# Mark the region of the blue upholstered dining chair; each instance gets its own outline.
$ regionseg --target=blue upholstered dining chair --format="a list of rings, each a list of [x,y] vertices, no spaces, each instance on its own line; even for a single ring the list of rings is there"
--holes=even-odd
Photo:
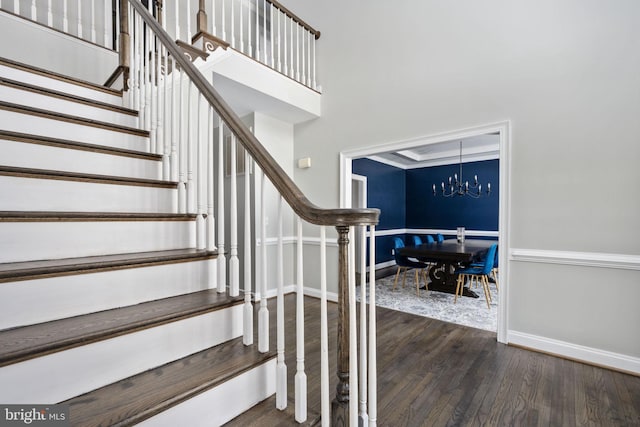
[[[415,272],[416,293],[419,297],[419,272],[424,270],[428,265],[418,261],[410,259],[405,256],[401,256],[398,252],[399,249],[405,246],[403,240],[399,237],[394,237],[393,241],[394,243],[394,250],[393,252],[396,263],[398,267],[394,283],[393,290],[396,288],[399,276],[402,271],[403,275],[403,280],[402,284],[404,288],[406,277],[406,273],[409,268],[413,268]],[[425,278],[425,287],[427,286]]]
[[[499,272],[498,268],[499,264],[499,247],[497,247],[495,253],[493,267],[490,273],[490,277],[492,277],[494,281],[496,287],[496,291],[499,291],[499,281],[498,276]],[[474,263],[470,264],[470,267],[483,267],[486,259],[487,254],[485,254],[483,258]]]
[[[492,270],[494,265],[495,256],[497,249],[497,244],[493,244],[489,249],[485,258],[484,265],[480,266],[471,266],[454,270],[457,277],[457,283],[454,303],[457,302],[458,295],[462,295],[463,290],[466,280],[470,280],[470,285],[475,281],[477,284],[478,280],[482,284],[488,308],[490,308],[491,295],[490,294],[488,277]]]

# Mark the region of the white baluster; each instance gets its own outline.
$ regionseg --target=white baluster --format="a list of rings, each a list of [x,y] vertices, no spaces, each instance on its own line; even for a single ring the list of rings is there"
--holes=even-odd
[[[283,243],[283,208],[284,200],[282,196],[279,196],[278,213],[278,232],[277,255],[277,351],[276,374],[276,408],[280,410],[286,409],[287,405],[287,370],[284,353],[285,349],[284,310],[284,266]]]
[[[36,0],[32,0],[31,2],[31,6],[30,10],[31,18],[32,21],[37,21],[37,13]]]
[[[367,403],[367,318],[366,297],[367,293],[366,280],[366,226],[359,227],[360,233],[360,240],[359,244],[361,249],[360,260],[360,293],[361,297],[360,310],[360,388],[359,394],[360,398],[360,425],[367,426],[368,422]],[[375,275],[375,266],[371,265],[369,269],[369,275]]]
[[[207,149],[207,183],[206,187],[207,199],[207,213],[206,224],[207,246],[207,251],[216,251],[215,238],[214,196],[214,117],[214,112],[213,107],[209,107]],[[218,270],[218,263],[217,259],[213,259],[208,262],[209,268],[208,272],[209,276],[208,281],[210,289],[217,288]]]
[[[113,48],[119,52],[120,50],[120,0],[115,1],[115,22],[112,27],[112,31],[114,31],[114,37],[115,39]],[[127,107],[130,107],[131,104],[128,104]]]
[[[288,73],[288,54],[287,48],[288,50],[287,33],[287,17],[283,12],[281,13],[284,17],[283,28],[283,38],[284,42],[283,49],[284,63],[283,74],[287,75]]]
[[[266,18],[267,14],[266,5],[266,0],[262,0],[263,4],[263,37],[263,56],[262,60],[263,64],[267,64],[267,27]]]
[[[53,27],[53,23],[52,4],[52,0],[48,0],[47,3],[47,24],[49,27]]]
[[[203,189],[204,179],[203,172],[204,168],[202,164],[204,160],[204,153],[203,146],[205,142],[205,136],[208,129],[208,125],[205,105],[203,96],[199,93],[197,99],[198,104],[197,115],[197,130],[198,136],[196,142],[196,159],[197,163],[196,168],[196,184],[197,188],[196,193],[197,206],[196,229],[196,249],[202,250],[206,248],[206,235],[204,214],[205,212],[205,198],[203,194]]]
[[[218,36],[217,32],[216,19],[216,0],[212,0],[212,4],[211,11],[210,16],[211,14],[211,34],[217,36]],[[225,0],[220,0],[223,1]]]
[[[306,85],[310,88],[312,84],[311,73],[311,47],[313,35],[309,30],[307,33],[307,58],[306,56],[307,62],[307,80]]]
[[[272,68],[276,68],[276,64],[274,54],[274,43],[275,39],[274,34],[274,23],[273,12],[274,8],[272,4],[270,2],[269,7],[269,12],[270,20],[269,20],[271,40],[270,41],[270,64],[269,64]]]
[[[178,196],[178,203],[179,213],[187,213],[187,199],[186,176],[186,168],[185,127],[185,104],[187,97],[185,91],[185,80],[182,72],[180,72],[178,82],[179,87],[178,106],[178,165],[179,173]]]
[[[306,60],[305,41],[306,37],[305,36],[306,30],[303,26],[302,28],[301,43],[301,83],[305,84],[306,80]]]
[[[301,68],[300,59],[300,26],[297,22],[296,25],[296,74],[295,79],[300,82],[300,66]]]
[[[226,41],[227,40],[226,31],[226,26],[225,5],[225,0],[221,0],[221,30],[222,34],[221,38]]]
[[[320,334],[321,348],[320,352],[321,370],[321,417],[322,427],[329,427],[331,418],[330,409],[329,382],[328,340],[327,292],[327,275],[326,246],[326,227],[321,225],[320,232],[320,291],[321,295],[320,300]]]
[[[259,61],[261,52],[260,47],[260,23],[259,16],[260,0],[255,0],[255,7],[256,11],[255,18],[255,54],[254,58]]]
[[[250,9],[248,9],[247,14],[247,38],[248,50],[247,52],[248,56],[252,57],[253,55],[252,32],[252,24],[251,20],[252,16]]]
[[[90,22],[91,28],[90,32],[91,36],[91,42],[95,43],[96,41],[96,20],[95,9],[96,5],[95,4],[95,0],[91,0],[90,4],[90,8],[91,24]]]
[[[239,268],[237,232],[238,232],[237,217],[238,216],[237,201],[237,139],[234,133],[231,138],[230,157],[230,219],[230,253],[229,268],[230,296],[239,296]]]
[[[252,264],[251,249],[253,245],[251,235],[251,201],[250,172],[251,158],[245,149],[244,165],[245,163],[244,180],[244,267],[244,314],[243,323],[244,327],[243,338],[244,345],[253,345],[253,306],[251,301],[252,277]]]
[[[313,89],[317,89],[316,65],[316,40],[315,35],[312,39],[313,51],[312,60],[313,76],[312,85]]]
[[[179,40],[181,39],[180,34],[181,29],[180,26],[180,20],[179,9],[180,11],[179,4],[180,2],[177,0],[175,0],[175,7],[174,11],[175,21],[175,40]]]
[[[20,15],[20,0],[14,0],[13,11],[16,15]]]
[[[77,3],[77,34],[76,34],[78,38],[82,38],[83,37],[82,18],[82,1],[79,0]]]
[[[239,5],[239,29],[240,49],[241,53],[245,53],[244,40],[243,22],[244,18],[243,17],[244,3],[242,0]]]
[[[63,32],[67,33],[69,32],[68,25],[68,0],[63,0]],[[18,0],[16,0],[16,4],[18,4]]]
[[[266,230],[266,208],[265,204],[266,182],[266,175],[261,170],[261,191],[260,196],[261,200],[260,213],[260,241],[261,257],[260,270],[261,274],[260,287],[260,306],[258,314],[258,319],[259,345],[258,343],[259,352],[264,353],[269,351],[269,312],[267,306],[267,253]]]
[[[369,339],[368,362],[368,387],[369,427],[375,427],[377,424],[377,354],[376,347],[377,343],[376,338],[376,313],[375,290],[375,254],[376,250],[375,246],[375,226],[371,225],[370,228],[369,261],[370,268],[369,293]],[[373,274],[371,271],[373,268]]]
[[[191,80],[187,78],[187,106],[186,126],[187,136],[186,140],[187,174],[187,181],[186,185],[187,195],[187,212],[191,213],[195,212],[196,205],[195,200],[194,168],[195,144],[195,135],[197,131],[192,124],[193,110],[195,101],[193,92],[194,88]]]
[[[155,37],[149,27],[147,26],[149,29],[147,34],[148,44],[148,50],[145,51],[145,56],[148,57],[148,64],[150,78],[148,90],[149,108],[149,123],[151,151],[153,153],[157,153],[157,136],[156,132],[157,128],[157,109],[156,111],[157,101],[156,59],[155,52]],[[153,2],[149,2],[150,7]]]
[[[130,32],[129,43],[130,60],[129,81],[129,87],[128,106],[133,109],[137,109],[136,102],[136,86],[137,82],[136,77],[136,61],[135,38],[137,37],[134,22],[134,13],[131,7],[129,5],[127,14],[128,20],[128,27]],[[139,118],[136,116],[136,126],[139,126]]]
[[[172,100],[174,84],[169,85],[169,61],[168,50],[164,49],[163,62],[164,71],[163,75],[164,79],[164,93],[163,97],[164,101],[163,113],[162,117],[164,149],[162,164],[163,164],[163,179],[168,180],[173,180],[172,169],[172,161],[171,153],[172,147],[171,140],[173,120],[172,113]],[[173,80],[173,71],[171,74]]]
[[[217,205],[218,235],[218,292],[222,293],[226,291],[226,266],[225,243],[225,232],[224,187],[224,147],[225,143],[224,136],[224,122],[220,119],[218,131],[218,201]]]
[[[307,418],[307,379],[305,371],[305,356],[304,345],[305,341],[304,326],[304,315],[303,252],[302,221],[298,216],[297,223],[297,279],[296,302],[296,363],[295,386],[295,420],[299,423],[305,422]]]
[[[236,48],[235,24],[235,20],[234,5],[235,1],[231,0],[230,10],[231,8],[230,15],[230,25],[231,41],[230,43],[232,48]]]
[[[349,276],[348,280],[349,292],[349,417],[350,421],[349,425],[354,426],[358,426],[358,365],[357,326],[355,282],[355,231],[353,225],[349,231],[349,245],[348,249],[349,269]]]
[[[164,73],[164,65],[163,46],[154,35],[154,44],[157,46],[153,53],[155,60],[155,65],[156,83],[155,87],[156,101],[154,105],[154,117],[156,140],[156,154],[164,154],[166,150],[164,144],[164,116],[166,77]]]
[[[277,29],[276,40],[275,38],[277,45],[277,71],[281,72],[282,68],[281,53],[281,45],[282,41],[281,30],[281,20],[282,12],[278,9],[276,9],[277,17]],[[273,36],[272,39],[273,41]]]
[[[109,7],[109,2],[105,0],[103,12],[104,16],[104,20],[103,39],[103,46],[109,49],[109,34],[110,22],[111,11]],[[120,1],[116,1],[115,4],[117,5]],[[117,45],[112,47],[116,48]]]
[[[185,41],[189,44],[191,44],[192,36],[191,19],[192,17],[191,0],[186,0],[186,19],[187,37]]]
[[[294,23],[293,19],[289,18],[290,26],[290,63],[289,62],[290,67],[290,71],[289,76],[292,78],[296,77],[295,76],[294,53],[294,32],[293,28]]]
[[[179,112],[180,93],[179,89],[180,81],[180,72],[176,66],[175,59],[172,55],[171,60],[171,78],[172,82],[171,89],[171,97],[170,110],[171,118],[169,122],[171,126],[170,127],[171,142],[170,171],[171,180],[175,182],[179,182],[179,161],[178,152],[179,130],[179,125],[180,121]]]

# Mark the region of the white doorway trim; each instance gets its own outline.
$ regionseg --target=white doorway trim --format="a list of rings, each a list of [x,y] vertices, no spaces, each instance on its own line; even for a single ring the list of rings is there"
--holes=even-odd
[[[491,133],[499,133],[499,183],[500,187],[499,208],[499,235],[500,295],[498,307],[498,314],[497,341],[503,343],[507,343],[507,334],[509,323],[508,311],[509,291],[510,285],[508,255],[510,250],[511,198],[510,190],[511,174],[511,125],[510,120],[477,126],[401,141],[392,142],[369,147],[347,150],[340,153],[340,207],[345,208],[351,207],[352,197],[351,191],[352,185],[352,163],[353,159],[394,151],[422,146]]]

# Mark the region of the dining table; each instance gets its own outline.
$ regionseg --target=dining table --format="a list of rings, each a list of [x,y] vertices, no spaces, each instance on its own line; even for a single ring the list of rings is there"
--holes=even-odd
[[[491,245],[496,244],[497,240],[479,239],[467,239],[463,242],[459,242],[455,239],[447,239],[441,242],[427,243],[420,245],[398,248],[399,255],[417,259],[422,262],[431,264],[429,271],[430,284],[427,289],[431,290],[455,294],[456,280],[455,269],[460,266],[480,261]],[[466,287],[462,290],[464,296],[478,298],[478,294]]]

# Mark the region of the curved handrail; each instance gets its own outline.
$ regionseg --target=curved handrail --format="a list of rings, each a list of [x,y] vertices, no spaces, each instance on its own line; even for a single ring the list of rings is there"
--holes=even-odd
[[[236,136],[247,151],[291,207],[295,213],[307,222],[318,225],[337,226],[368,225],[374,225],[378,223],[380,209],[323,209],[310,202],[298,187],[223,99],[212,86],[190,61],[185,58],[181,49],[170,37],[142,4],[139,0],[129,0],[130,3],[171,54],[179,66],[188,76],[204,97],[217,112],[225,123]]]

